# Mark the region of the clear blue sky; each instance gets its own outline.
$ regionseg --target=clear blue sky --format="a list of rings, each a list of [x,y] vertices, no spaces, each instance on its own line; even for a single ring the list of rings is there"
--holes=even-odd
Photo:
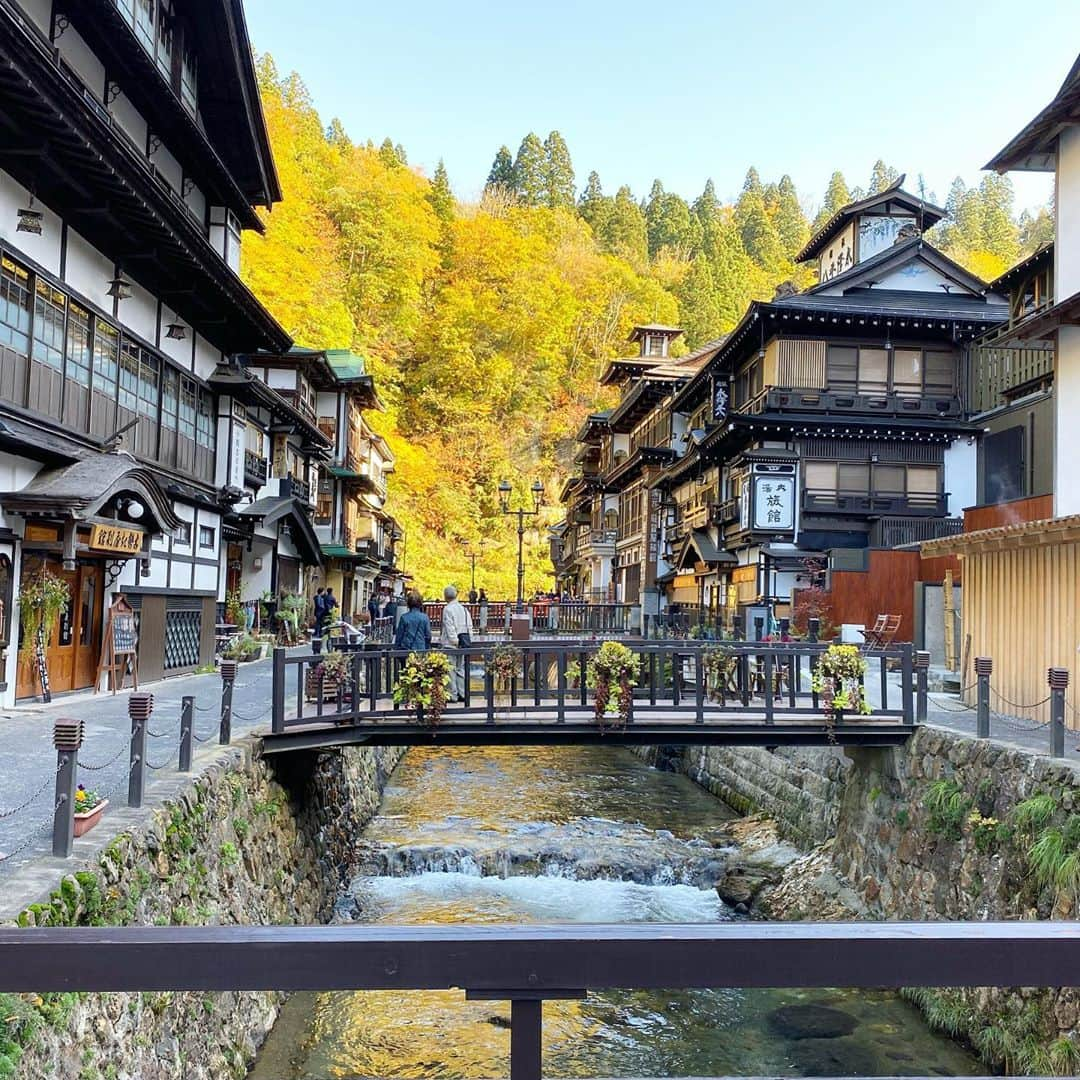
[[[831,169],[839,167],[851,185],[865,185],[877,156],[914,178],[919,172],[942,201],[955,174],[977,183],[982,165],[1052,97],[1080,49],[1080,3],[1075,0],[989,0],[888,4],[874,0],[794,3],[787,0],[674,0],[647,4],[632,0],[549,0],[545,3],[354,0],[245,0],[255,50],[272,52],[280,70],[301,73],[325,121],[337,115],[354,141],[392,139],[405,145],[411,163],[429,172],[444,157],[456,194],[468,200],[480,191],[496,149],[505,142],[513,153],[525,132],[560,129],[570,146],[579,188],[595,168],[609,194],[626,182],[640,198],[656,176],[670,189],[692,199],[711,176],[722,199],[733,197],[752,163],[767,181],[790,172],[805,203],[819,202]],[[1013,173],[1019,206],[1041,204],[1051,191],[1049,177]]]

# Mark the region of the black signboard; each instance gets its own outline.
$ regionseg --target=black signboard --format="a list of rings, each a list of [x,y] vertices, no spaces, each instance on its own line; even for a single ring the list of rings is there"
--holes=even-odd
[[[720,376],[713,374],[711,385],[712,418],[715,423],[721,424],[725,422],[727,416],[729,404],[729,388],[727,380]]]
[[[113,655],[136,652],[136,635],[134,613],[113,611],[112,618]]]

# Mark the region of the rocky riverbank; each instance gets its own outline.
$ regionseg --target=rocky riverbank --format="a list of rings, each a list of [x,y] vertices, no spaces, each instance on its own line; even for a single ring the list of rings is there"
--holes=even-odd
[[[178,796],[152,812],[140,826],[119,836],[92,860],[71,869],[50,896],[20,912],[17,923],[24,926],[76,926],[302,924],[326,920],[354,863],[353,839],[374,812],[387,777],[401,756],[399,750],[358,748],[316,756],[282,774],[254,754],[254,744],[246,739],[203,769]],[[208,1080],[244,1076],[256,1050],[277,1016],[281,996],[273,993],[168,994],[1,996],[0,1077],[75,1078],[86,1080]]]

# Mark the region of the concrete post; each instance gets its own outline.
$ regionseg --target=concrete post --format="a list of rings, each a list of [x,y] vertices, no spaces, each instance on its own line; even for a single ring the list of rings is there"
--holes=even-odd
[[[228,745],[231,740],[231,727],[233,688],[237,671],[237,662],[233,660],[222,660],[220,666],[220,671],[222,683],[221,708],[219,736],[219,745]]]
[[[193,745],[194,697],[186,694],[182,699],[182,704],[180,728],[179,772],[190,772],[191,768]]]
[[[930,652],[918,649],[915,654],[914,664],[916,677],[916,723],[923,724],[927,721],[928,692],[928,671],[930,664]]]
[[[131,724],[131,741],[129,759],[128,806],[134,808],[142,807],[145,784],[146,763],[147,726],[153,711],[153,694],[145,691],[132,693],[128,700],[128,711]]]
[[[976,657],[974,662],[977,679],[977,738],[986,739],[990,737],[990,679],[992,671],[992,659],[988,657]]]
[[[1048,684],[1051,690],[1050,701],[1050,718],[1051,752],[1054,758],[1064,758],[1065,748],[1065,698],[1069,680],[1069,671],[1065,668],[1050,667],[1048,671]]]
[[[54,722],[53,742],[57,752],[57,767],[52,851],[55,857],[66,858],[71,854],[74,836],[75,797],[77,788],[77,762],[78,752],[83,742],[84,733],[82,721],[69,718],[57,718]]]

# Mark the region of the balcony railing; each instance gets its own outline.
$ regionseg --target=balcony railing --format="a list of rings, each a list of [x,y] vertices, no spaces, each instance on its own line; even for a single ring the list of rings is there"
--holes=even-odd
[[[244,481],[257,488],[263,486],[266,482],[268,474],[268,466],[265,457],[251,450],[245,450],[244,457]]]
[[[739,499],[731,498],[715,504],[711,508],[711,518],[714,523],[723,526],[739,520]]]
[[[1053,377],[1055,354],[1053,345],[1018,348],[1007,348],[987,346],[973,347],[970,353],[971,407],[973,413],[981,413],[1001,406],[1049,381]]]
[[[314,505],[314,500],[311,487],[307,482],[295,477],[288,477],[282,480],[282,495],[290,495],[307,505]]]
[[[947,512],[948,493],[900,493],[881,491],[872,492],[819,489],[805,489],[802,498],[803,512],[823,514],[890,515],[944,516]]]
[[[959,418],[963,412],[960,398],[950,393],[911,394],[892,392],[871,393],[852,390],[815,390],[767,387],[747,403],[738,407],[740,413],[781,413],[788,412],[851,415],[862,414],[952,419]]]
[[[890,548],[932,540],[959,534],[963,531],[963,518],[928,517],[883,517],[873,523],[869,537],[869,546],[876,548]]]

